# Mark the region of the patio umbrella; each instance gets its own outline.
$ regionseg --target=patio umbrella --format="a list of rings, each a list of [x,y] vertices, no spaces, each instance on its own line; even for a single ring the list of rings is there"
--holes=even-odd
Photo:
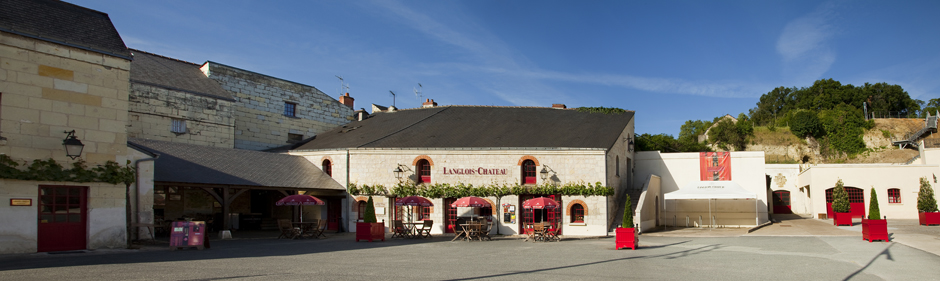
[[[302,194],[296,194],[287,196],[277,201],[276,204],[278,206],[284,206],[286,205],[291,206],[314,205],[326,205],[326,202],[316,197],[310,195]],[[303,212],[300,212],[300,220],[303,221]]]
[[[399,206],[419,206],[426,207],[433,206],[433,203],[429,200],[423,197],[417,196],[410,196],[397,199],[394,205]],[[409,221],[413,221],[412,218],[411,211],[409,208]]]
[[[552,199],[545,197],[538,197],[532,199],[526,200],[523,204],[523,209],[555,209],[560,205]]]
[[[482,198],[471,196],[464,197],[457,199],[453,204],[452,202],[451,207],[481,207],[490,206],[490,203]]]
[[[433,203],[429,200],[423,197],[417,196],[409,196],[400,199],[396,201],[395,206],[422,206],[424,207],[433,206]]]

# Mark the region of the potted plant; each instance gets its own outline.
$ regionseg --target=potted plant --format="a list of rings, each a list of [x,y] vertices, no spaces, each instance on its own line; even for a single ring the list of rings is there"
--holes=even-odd
[[[838,226],[845,225],[852,226],[852,218],[850,212],[850,205],[847,192],[845,191],[843,181],[839,179],[833,192],[833,199],[832,208],[834,217],[833,218],[834,225]]]
[[[920,189],[918,193],[917,207],[919,212],[919,225],[940,225],[940,212],[938,212],[938,207],[934,192],[929,182],[925,176],[920,179]]]
[[[633,250],[636,249],[638,242],[636,235],[636,230],[634,226],[631,198],[627,193],[626,198],[624,214],[621,227],[616,228],[615,237],[615,249],[620,250],[618,249],[629,247]]]
[[[356,229],[356,242],[363,240],[367,240],[370,242],[377,240],[385,241],[385,233],[384,222],[377,222],[377,217],[376,219],[374,204],[372,196],[370,196],[367,202],[367,204],[363,218],[363,222],[357,222]]]
[[[869,212],[867,219],[863,218],[862,221],[862,226],[863,240],[867,240],[871,242],[874,240],[882,240],[886,242],[890,242],[887,228],[886,219],[881,219],[880,210],[875,190],[872,186]]]

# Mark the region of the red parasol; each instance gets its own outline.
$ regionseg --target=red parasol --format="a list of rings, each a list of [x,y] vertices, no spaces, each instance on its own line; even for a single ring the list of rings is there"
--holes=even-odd
[[[491,204],[482,198],[471,196],[467,197],[463,197],[458,199],[453,203],[452,202],[451,207],[487,207]]]
[[[545,197],[538,197],[532,199],[526,200],[523,204],[523,209],[553,209],[558,207],[558,203],[552,199]]]
[[[418,196],[409,196],[396,200],[395,205],[398,206],[422,206],[424,207],[433,206],[433,203],[429,200],[425,198]]]
[[[290,195],[283,198],[277,201],[276,204],[277,206],[290,205],[326,205],[325,201],[310,195],[299,194],[295,195]]]

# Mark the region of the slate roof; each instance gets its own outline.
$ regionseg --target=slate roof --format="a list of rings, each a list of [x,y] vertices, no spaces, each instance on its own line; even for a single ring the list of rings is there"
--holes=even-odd
[[[200,69],[200,65],[166,57],[134,49],[131,49],[134,59],[131,64],[130,77],[131,82],[145,84],[185,92],[234,101],[232,94],[224,89],[219,83],[207,77]]]
[[[165,182],[223,185],[291,188],[308,188],[332,190],[345,190],[345,188],[303,157],[282,154],[243,150],[210,147],[188,144],[130,138],[127,145],[160,155],[155,161],[154,181]]]
[[[587,113],[563,109],[524,107],[448,106],[373,113],[368,119],[352,122],[330,131],[319,134],[312,140],[296,148],[297,151],[354,148],[596,148],[606,149],[612,146],[634,116],[633,110],[620,114]]]
[[[130,53],[107,14],[97,11],[57,0],[0,0],[0,31],[8,32],[55,43],[79,48],[131,60]]]

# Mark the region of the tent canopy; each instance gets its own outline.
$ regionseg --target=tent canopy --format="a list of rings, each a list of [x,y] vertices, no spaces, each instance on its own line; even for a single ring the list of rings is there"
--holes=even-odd
[[[746,190],[737,183],[730,181],[693,181],[677,191],[669,192],[664,195],[664,200],[689,199],[758,199],[757,195]]]

